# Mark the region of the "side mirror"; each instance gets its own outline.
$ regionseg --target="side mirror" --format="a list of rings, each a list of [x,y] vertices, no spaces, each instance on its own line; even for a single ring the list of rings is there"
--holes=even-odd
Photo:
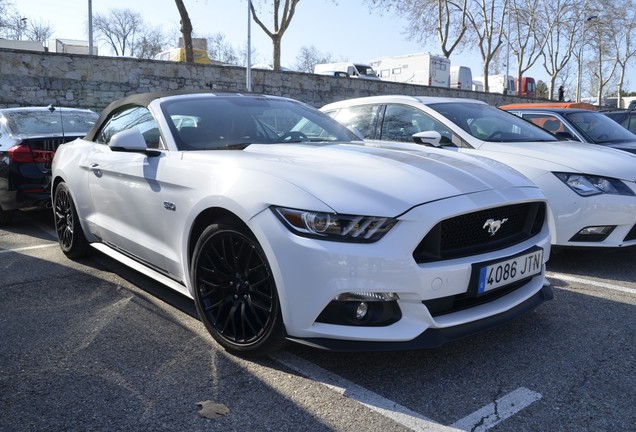
[[[132,128],[118,132],[111,137],[109,145],[112,151],[129,152],[138,152],[145,153],[149,156],[155,156],[160,154],[161,152],[155,149],[148,148],[145,140],[140,130],[136,128]]]
[[[441,147],[440,142],[442,137],[440,133],[436,131],[424,131],[422,132],[418,132],[412,135],[412,138],[415,143],[427,145],[435,147]]]

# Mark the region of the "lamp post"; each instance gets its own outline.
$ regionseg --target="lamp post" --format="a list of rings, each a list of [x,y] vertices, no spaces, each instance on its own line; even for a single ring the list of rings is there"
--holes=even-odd
[[[26,28],[27,17],[21,17],[18,22],[18,32],[17,39],[20,40],[21,40],[22,36],[22,32],[24,28]]]
[[[510,43],[510,12],[509,12],[505,15],[508,17],[507,30],[507,40],[506,63],[506,75],[504,81],[505,88],[504,89],[504,94],[508,95],[509,77],[509,65]]]
[[[89,55],[93,55],[93,40],[92,19],[92,0],[88,0],[88,39],[89,45],[88,47]]]
[[[251,63],[251,0],[248,0],[247,5],[248,5],[247,14],[247,48],[246,81],[246,88],[248,92],[252,91]]]

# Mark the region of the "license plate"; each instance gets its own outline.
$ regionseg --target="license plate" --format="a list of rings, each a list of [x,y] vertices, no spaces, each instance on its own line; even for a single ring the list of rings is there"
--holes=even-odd
[[[539,248],[527,253],[505,260],[489,264],[478,269],[479,275],[477,289],[477,296],[489,291],[541,273],[543,266],[543,249]]]

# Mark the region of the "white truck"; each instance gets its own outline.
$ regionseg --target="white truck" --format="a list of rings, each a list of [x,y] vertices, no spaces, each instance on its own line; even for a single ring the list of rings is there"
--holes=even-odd
[[[450,87],[456,89],[468,90],[472,90],[472,85],[473,81],[472,76],[472,72],[470,68],[466,66],[460,66],[452,65],[450,71]]]
[[[508,75],[506,80],[506,75],[488,75],[488,93],[497,93],[511,95],[516,95],[516,89],[514,81],[514,77]],[[482,88],[478,91],[485,91],[484,77],[480,76],[473,79],[473,89],[478,90],[475,86],[475,81],[481,84]]]
[[[428,53],[423,53],[389,57],[384,57],[372,60],[370,64],[376,71],[381,80],[405,83],[442,87],[450,87],[450,71],[451,67],[450,60],[445,57]]]
[[[77,54],[82,54],[89,55],[89,41],[66,39],[50,39],[48,42],[48,51],[56,53]],[[92,46],[93,55],[98,55],[98,49],[96,45]]]
[[[42,43],[37,41],[15,40],[0,39],[0,48],[14,49],[17,50],[34,51],[43,52],[45,51],[44,47]]]
[[[376,73],[371,66],[362,63],[340,62],[338,63],[330,63],[318,64],[314,66],[314,73],[322,75],[331,75],[336,76],[335,72],[345,72],[349,77],[354,78],[368,79],[377,80],[378,78]]]

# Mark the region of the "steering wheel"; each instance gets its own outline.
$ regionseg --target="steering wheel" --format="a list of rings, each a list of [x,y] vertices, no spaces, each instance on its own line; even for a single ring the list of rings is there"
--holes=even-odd
[[[309,138],[303,132],[297,131],[290,131],[286,133],[279,137],[278,142],[282,142],[287,141],[291,142],[300,141],[309,141]]]
[[[493,140],[499,138],[501,138],[503,135],[504,134],[500,131],[496,131],[487,137],[486,140]]]

